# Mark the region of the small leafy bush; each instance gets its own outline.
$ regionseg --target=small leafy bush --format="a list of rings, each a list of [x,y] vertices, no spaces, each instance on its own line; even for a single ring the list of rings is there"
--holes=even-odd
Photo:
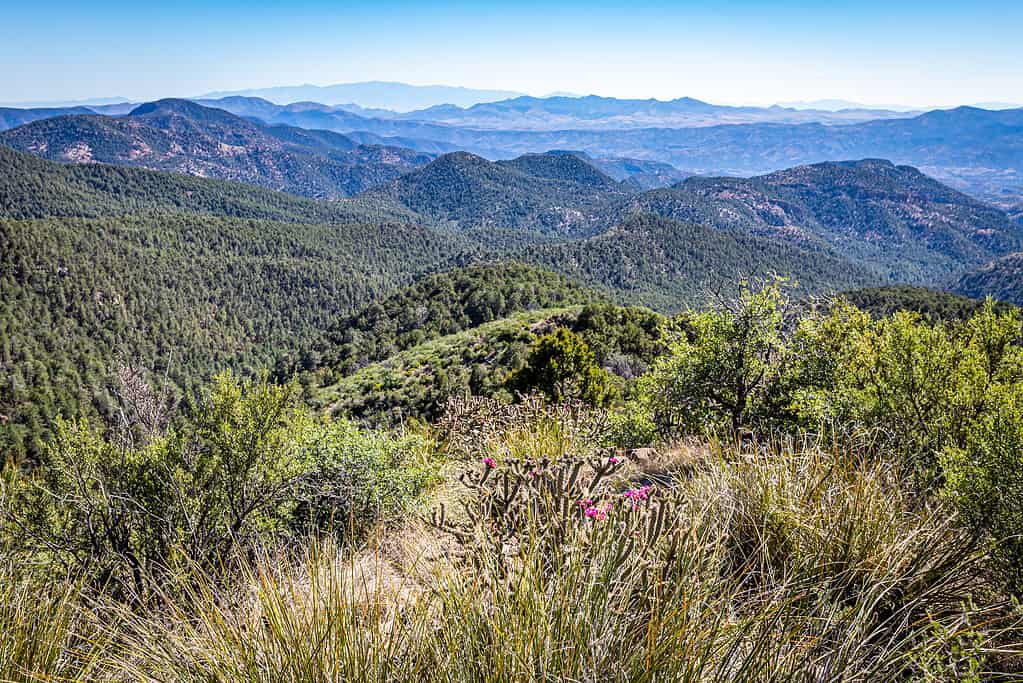
[[[437,478],[437,463],[432,458],[434,445],[427,437],[415,434],[394,434],[382,431],[363,431],[352,422],[343,419],[315,426],[307,440],[303,455],[307,467],[298,496],[302,502],[293,517],[299,529],[335,530],[349,536],[360,537],[376,522],[395,518],[411,510],[421,495]]]

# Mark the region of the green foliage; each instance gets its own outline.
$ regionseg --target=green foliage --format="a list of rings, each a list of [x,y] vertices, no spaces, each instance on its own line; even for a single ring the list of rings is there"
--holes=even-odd
[[[415,346],[313,390],[312,403],[327,408],[335,415],[348,415],[384,424],[399,424],[409,418],[433,420],[439,416],[448,397],[469,394],[488,396],[502,393],[507,374],[522,366],[533,336],[531,327],[557,315],[556,311],[545,310],[518,314]]]
[[[743,279],[764,279],[779,275],[797,278],[804,292],[811,294],[860,287],[884,281],[885,277],[862,265],[812,245],[804,247],[735,230],[722,230],[655,216],[648,213],[631,214],[613,228],[589,239],[525,248],[516,258],[568,276],[584,283],[611,288],[617,302],[644,305],[666,313],[674,313],[688,307],[712,302],[711,291],[735,296]]]
[[[986,531],[997,543],[995,553],[1001,573],[1019,595],[1023,590],[1023,389],[1017,384],[991,387],[991,400],[997,403],[997,409],[986,411],[971,422],[968,439],[963,443],[951,443],[942,450],[940,463],[945,479],[943,493],[975,528]]]
[[[182,390],[191,391],[225,368],[247,376],[272,365],[279,354],[307,349],[338,316],[441,263],[458,261],[463,249],[454,237],[405,223],[345,224],[306,223],[301,220],[330,217],[331,211],[303,200],[210,181],[104,167],[70,168],[35,160],[0,175],[0,184],[42,199],[55,217],[0,221],[0,403],[0,452],[37,458],[57,415],[113,417],[112,375],[120,365],[147,366]],[[274,213],[284,220],[274,221],[214,216],[209,213],[248,205],[249,200],[265,202],[248,214]],[[136,213],[136,199],[157,208],[183,204],[182,213]],[[80,190],[94,218],[62,217],[79,210]],[[17,193],[14,208],[27,207]]]
[[[538,338],[532,345],[524,366],[509,377],[508,388],[523,394],[536,391],[555,403],[580,402],[596,406],[605,405],[613,399],[615,392],[610,375],[597,364],[593,353],[580,336],[562,327],[555,332]]]
[[[901,311],[915,312],[931,322],[963,320],[968,319],[981,310],[985,301],[927,288],[902,285],[894,285],[887,287],[864,289],[841,293],[839,297],[861,310],[869,313],[874,317],[888,316]],[[1012,306],[1000,302],[995,304],[997,312],[1003,312]]]
[[[642,380],[644,397],[651,405],[655,420],[664,434],[673,435],[686,431],[729,429],[733,432],[767,424],[782,410],[794,359],[791,320],[786,318],[787,304],[779,283],[775,282],[756,292],[746,284],[737,301],[709,311],[679,316],[668,340],[669,353],[654,364],[649,375]]]
[[[1023,305],[1023,285],[1021,285],[1021,272],[1023,272],[1023,254],[1018,252],[1003,256],[966,273],[952,286],[953,290],[963,295],[977,298],[991,297],[1018,305]]]
[[[918,314],[903,312],[877,321],[851,307],[838,308],[827,317],[805,321],[803,328],[807,341],[807,364],[816,366],[818,374],[809,381],[799,409],[813,420],[847,426],[843,429],[872,429],[880,435],[887,447],[896,449],[903,461],[920,470],[927,480],[939,476],[934,456],[947,444],[968,444],[976,420],[1004,409],[998,392],[1023,380],[1023,355],[1019,347],[1021,318],[1017,309],[997,314],[991,301],[970,320],[946,324],[928,324]]]
[[[554,273],[511,262],[467,267],[423,278],[395,294],[375,301],[357,313],[334,324],[328,333],[320,364],[330,366],[344,374],[422,343],[507,317],[512,313],[581,304],[602,298],[600,294],[582,287]]]
[[[332,531],[344,537],[359,541],[376,522],[399,519],[413,510],[421,494],[438,479],[437,462],[432,459],[433,443],[421,435],[362,430],[349,420],[340,420],[318,425],[309,436],[303,456],[307,467],[298,496],[300,503],[292,518],[297,531]]]
[[[2,510],[7,527],[22,537],[20,552],[30,558],[44,556],[118,597],[143,602],[181,567],[194,566],[208,571],[224,568],[236,553],[282,537],[298,529],[324,531],[336,530],[361,535],[376,520],[407,508],[431,481],[430,467],[421,462],[427,443],[410,437],[393,441],[383,435],[362,433],[349,423],[318,423],[297,405],[297,386],[275,386],[264,381],[238,381],[226,375],[217,378],[208,394],[164,429],[146,430],[147,422],[131,423],[117,435],[105,435],[85,422],[61,423],[36,474],[26,478]]]
[[[627,393],[637,377],[660,348],[658,341],[662,316],[643,309],[594,304],[580,309],[543,310],[513,314],[506,318],[418,344],[339,378],[327,370],[304,375],[312,385],[310,392],[313,405],[328,406],[336,414],[366,418],[375,422],[395,424],[411,417],[432,421],[441,416],[448,398],[468,394],[509,399],[513,396],[505,387],[508,376],[523,367],[536,336],[551,333],[563,328],[575,332],[588,344],[595,344],[595,361],[614,376],[614,383]]]
[[[112,585],[120,595],[143,601],[152,589],[151,581],[161,579],[183,558],[211,568],[223,562],[234,549],[278,528],[291,514],[294,503],[286,494],[303,472],[300,448],[305,419],[295,408],[295,388],[238,382],[222,375],[209,393],[192,411],[194,418],[163,433],[150,433],[141,444],[124,437],[110,439],[86,422],[60,423],[53,441],[49,444],[38,474],[29,479],[14,507],[15,525],[39,551],[52,552],[54,560],[100,585]]]
[[[669,350],[640,381],[640,398],[619,415],[625,442],[634,428],[642,435],[645,417],[652,416],[662,436],[722,429],[752,429],[754,435],[777,430],[793,433],[822,430],[865,455],[891,460],[927,497],[939,489],[975,531],[998,542],[998,567],[1015,592],[1023,583],[1018,567],[1023,563],[1023,520],[1019,512],[1023,503],[1023,469],[1019,456],[1023,439],[1023,321],[1019,309],[1002,307],[989,300],[971,317],[944,321],[925,318],[921,313],[902,311],[877,319],[845,302],[825,312],[807,312],[798,320],[789,317],[777,284],[757,292],[747,291],[733,308],[682,316],[669,337]]]

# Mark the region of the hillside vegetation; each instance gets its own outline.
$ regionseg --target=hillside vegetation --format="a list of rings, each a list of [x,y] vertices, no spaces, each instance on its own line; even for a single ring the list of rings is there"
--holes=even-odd
[[[139,106],[125,116],[75,115],[43,119],[0,133],[0,143],[56,161],[75,163],[99,162],[141,167],[249,183],[311,197],[334,198],[352,195],[427,163],[432,157],[403,148],[361,145],[338,133],[279,126],[267,127],[219,109],[210,108],[185,100],[163,100]]]
[[[409,287],[374,302],[352,315],[333,323],[322,344],[323,356],[315,363],[303,362],[304,370],[315,364],[327,364],[345,373],[431,339],[455,333],[506,317],[512,313],[582,304],[602,300],[604,296],[551,272],[511,262],[461,268],[423,278]]]
[[[454,237],[404,221],[365,221],[381,213],[354,205],[324,205],[243,186],[142,171],[99,166],[64,167],[0,149],[6,172],[0,174],[0,222],[0,364],[5,370],[0,390],[0,446],[11,454],[37,453],[40,438],[52,429],[54,416],[112,412],[111,383],[119,366],[137,366],[165,376],[176,386],[185,389],[227,367],[247,375],[271,366],[279,354],[306,348],[338,317],[440,265],[453,264],[471,248]]]
[[[547,676],[560,680],[802,681],[807,680],[1014,680],[1021,671],[1020,542],[1023,324],[1019,311],[984,307],[968,319],[946,324],[904,312],[876,319],[848,305],[813,311],[792,307],[777,282],[711,308],[656,322],[657,336],[636,337],[647,360],[637,377],[617,376],[623,390],[551,398],[549,376],[531,371],[538,392],[527,396],[461,397],[445,402],[433,425],[410,424],[387,430],[360,427],[346,416],[318,417],[300,403],[298,387],[220,376],[188,406],[177,408],[130,376],[123,388],[124,421],[107,429],[79,420],[60,427],[33,472],[7,467],[0,483],[0,634],[8,657],[0,661],[4,679],[245,681],[292,680],[508,681]],[[410,372],[431,370],[434,361],[413,356],[506,324],[531,337],[525,367],[554,371],[560,389],[581,389],[594,376],[595,350],[640,319],[642,311],[599,307],[580,309],[521,314],[402,351]]]
[[[902,311],[914,312],[932,321],[947,321],[966,320],[980,311],[986,305],[984,300],[927,288],[902,285],[895,285],[887,287],[872,288],[843,292],[834,299],[846,301],[877,318],[889,316]],[[1009,303],[993,302],[996,311],[1004,312],[1013,307]]]
[[[1023,306],[1023,253],[1013,253],[994,260],[963,275],[952,287],[954,291],[970,297],[991,297]]]
[[[522,251],[522,259],[589,284],[610,287],[621,302],[646,305],[667,312],[676,312],[688,305],[706,302],[716,292],[734,293],[743,278],[760,278],[778,275],[793,277],[809,293],[846,289],[887,281],[884,276],[834,253],[821,249],[810,250],[780,241],[763,238],[739,231],[721,230],[646,214],[634,214],[613,228],[589,239],[537,247]]]
[[[647,192],[632,199],[631,208],[702,225],[740,230],[805,246],[824,245],[851,260],[873,267],[890,279],[908,283],[939,282],[998,255],[1017,250],[1023,239],[1023,232],[1004,213],[933,180],[917,170],[875,159],[798,167],[755,178],[691,178],[671,188]]]
[[[626,191],[593,166],[573,155],[554,154],[525,156],[511,161],[493,162],[471,154],[458,152],[444,155],[418,171],[412,172],[372,192],[396,200],[411,210],[436,220],[451,222],[463,228],[508,228],[527,227],[536,231],[570,235],[592,234],[610,225],[615,216],[611,206],[615,200],[625,196]]]

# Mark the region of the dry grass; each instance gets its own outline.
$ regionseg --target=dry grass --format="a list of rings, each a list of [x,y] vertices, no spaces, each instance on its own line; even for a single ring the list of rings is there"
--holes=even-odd
[[[264,553],[246,567],[228,591],[201,576],[187,594],[170,598],[164,611],[124,615],[112,634],[121,645],[108,651],[106,679],[140,681],[479,681],[590,680],[657,681],[978,680],[1002,661],[1000,652],[1015,652],[1012,609],[993,603],[982,570],[985,551],[961,532],[946,511],[917,501],[894,472],[882,464],[847,461],[841,454],[810,448],[739,452],[695,446],[675,448],[636,466],[635,477],[649,476],[650,470],[689,472],[659,494],[671,511],[668,529],[650,544],[634,544],[614,518],[580,527],[556,558],[539,554],[543,538],[525,538],[511,575],[491,574],[475,554],[490,552],[486,546],[464,547],[420,522],[373,538],[358,552],[316,541],[298,553]]]

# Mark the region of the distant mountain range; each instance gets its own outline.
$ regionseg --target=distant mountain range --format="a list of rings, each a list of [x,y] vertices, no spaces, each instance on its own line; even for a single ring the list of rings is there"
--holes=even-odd
[[[869,105],[857,102],[839,99],[819,99],[821,100],[786,102],[780,102],[777,106],[799,109],[812,109],[834,111],[857,109],[871,110],[880,109],[902,112],[910,112],[921,113],[928,110],[955,108],[954,106],[936,106],[918,107],[890,104],[881,104]],[[993,102],[977,102],[969,105],[973,107],[994,110],[1021,108],[1023,104],[1019,103]]]
[[[324,105],[303,102],[284,107],[254,97],[218,100],[246,116],[182,99],[142,104],[123,116],[76,114],[43,119],[0,133],[0,143],[56,161],[74,163],[105,162],[243,182],[310,197],[332,199],[356,195],[393,213],[413,215],[425,223],[454,227],[504,246],[601,236],[639,213],[773,243],[843,261],[883,282],[941,284],[998,257],[1023,250],[1022,225],[1005,213],[958,192],[912,168],[882,160],[804,165],[752,178],[698,177],[657,160],[639,159],[633,154],[654,154],[654,145],[692,170],[706,170],[712,164],[733,164],[745,170],[786,165],[789,158],[866,157],[879,148],[895,159],[914,157],[941,171],[969,171],[970,180],[995,169],[1008,178],[1023,161],[1023,110],[992,111],[964,108],[901,119],[839,126],[755,124],[679,129],[538,132],[484,131],[408,121],[371,119]],[[494,161],[468,151],[448,152],[438,157],[406,147],[363,143],[395,140],[379,133],[397,130],[409,133],[446,131],[454,140],[477,136],[512,149],[547,142],[581,142],[565,151],[526,152],[511,159]],[[379,124],[378,132],[346,134],[277,123],[282,120],[343,126]],[[796,263],[803,257],[776,256],[775,260]],[[417,146],[422,138],[402,137],[400,141]]]
[[[684,97],[670,102],[592,97],[515,98],[465,107],[443,105],[406,113],[348,105],[333,105],[307,101],[281,105],[260,98],[232,96],[199,103],[267,124],[338,132],[361,144],[409,148],[431,156],[462,150],[490,159],[504,159],[556,149],[578,150],[595,159],[629,160],[613,177],[644,175],[640,185],[647,188],[677,180],[677,175],[757,175],[788,167],[839,159],[882,158],[917,167],[928,174],[1007,210],[1018,211],[1023,204],[1023,109],[986,110],[969,106],[917,114],[869,110],[834,112],[776,107],[723,107]],[[131,106],[122,103],[65,109],[0,109],[0,128],[9,128],[58,115],[94,112],[115,116],[130,114]],[[653,173],[625,171],[640,162],[666,164]]]
[[[814,123],[754,123],[663,128],[535,130],[481,128],[396,117],[383,118],[365,117],[343,110],[304,102],[283,108],[260,100],[232,99],[214,103],[240,115],[256,117],[268,122],[348,133],[354,132],[401,139],[406,146],[435,153],[456,148],[493,159],[557,149],[580,150],[596,158],[606,157],[636,159],[666,163],[689,174],[757,175],[788,167],[848,158],[882,158],[919,167],[930,175],[1007,209],[1023,204],[1023,108],[996,111],[967,107],[927,112],[920,115],[837,125]],[[730,110],[692,101],[685,105],[696,111]],[[605,104],[613,110],[625,105],[617,101]]]
[[[43,119],[0,133],[0,143],[52,160],[73,163],[99,162],[171,171],[207,177],[246,182],[309,197],[332,198],[348,196],[387,181],[429,162],[432,156],[399,147],[360,144],[340,134],[327,131],[312,131],[286,126],[269,126],[217,109],[205,107],[186,100],[164,100],[139,106],[123,117],[78,114]]]
[[[1003,212],[941,184],[912,167],[895,165],[887,161],[869,159],[850,162],[831,162],[797,167],[750,179],[692,177],[672,187],[643,193],[630,200],[629,209],[726,230],[737,230],[796,244],[808,249],[824,247],[858,263],[873,267],[886,278],[898,282],[938,284],[997,256],[1023,248],[1023,230]]]
[[[313,101],[329,105],[354,104],[361,107],[385,109],[402,112],[444,104],[464,106],[516,97],[522,94],[513,91],[478,89],[440,85],[413,85],[397,82],[369,81],[364,82],[323,86],[308,85],[272,87],[207,93],[194,99],[216,99],[234,96],[257,97],[279,104]]]
[[[803,110],[778,106],[766,107],[716,105],[687,97],[666,101],[651,99],[619,99],[591,95],[582,97],[522,97],[478,104],[466,108],[450,105],[442,105],[393,117],[402,120],[424,121],[480,129],[507,130],[613,130],[656,127],[675,128],[742,123],[798,123],[813,122],[839,124],[881,119],[906,117],[906,113],[877,109],[861,109],[837,111],[823,110]]]

